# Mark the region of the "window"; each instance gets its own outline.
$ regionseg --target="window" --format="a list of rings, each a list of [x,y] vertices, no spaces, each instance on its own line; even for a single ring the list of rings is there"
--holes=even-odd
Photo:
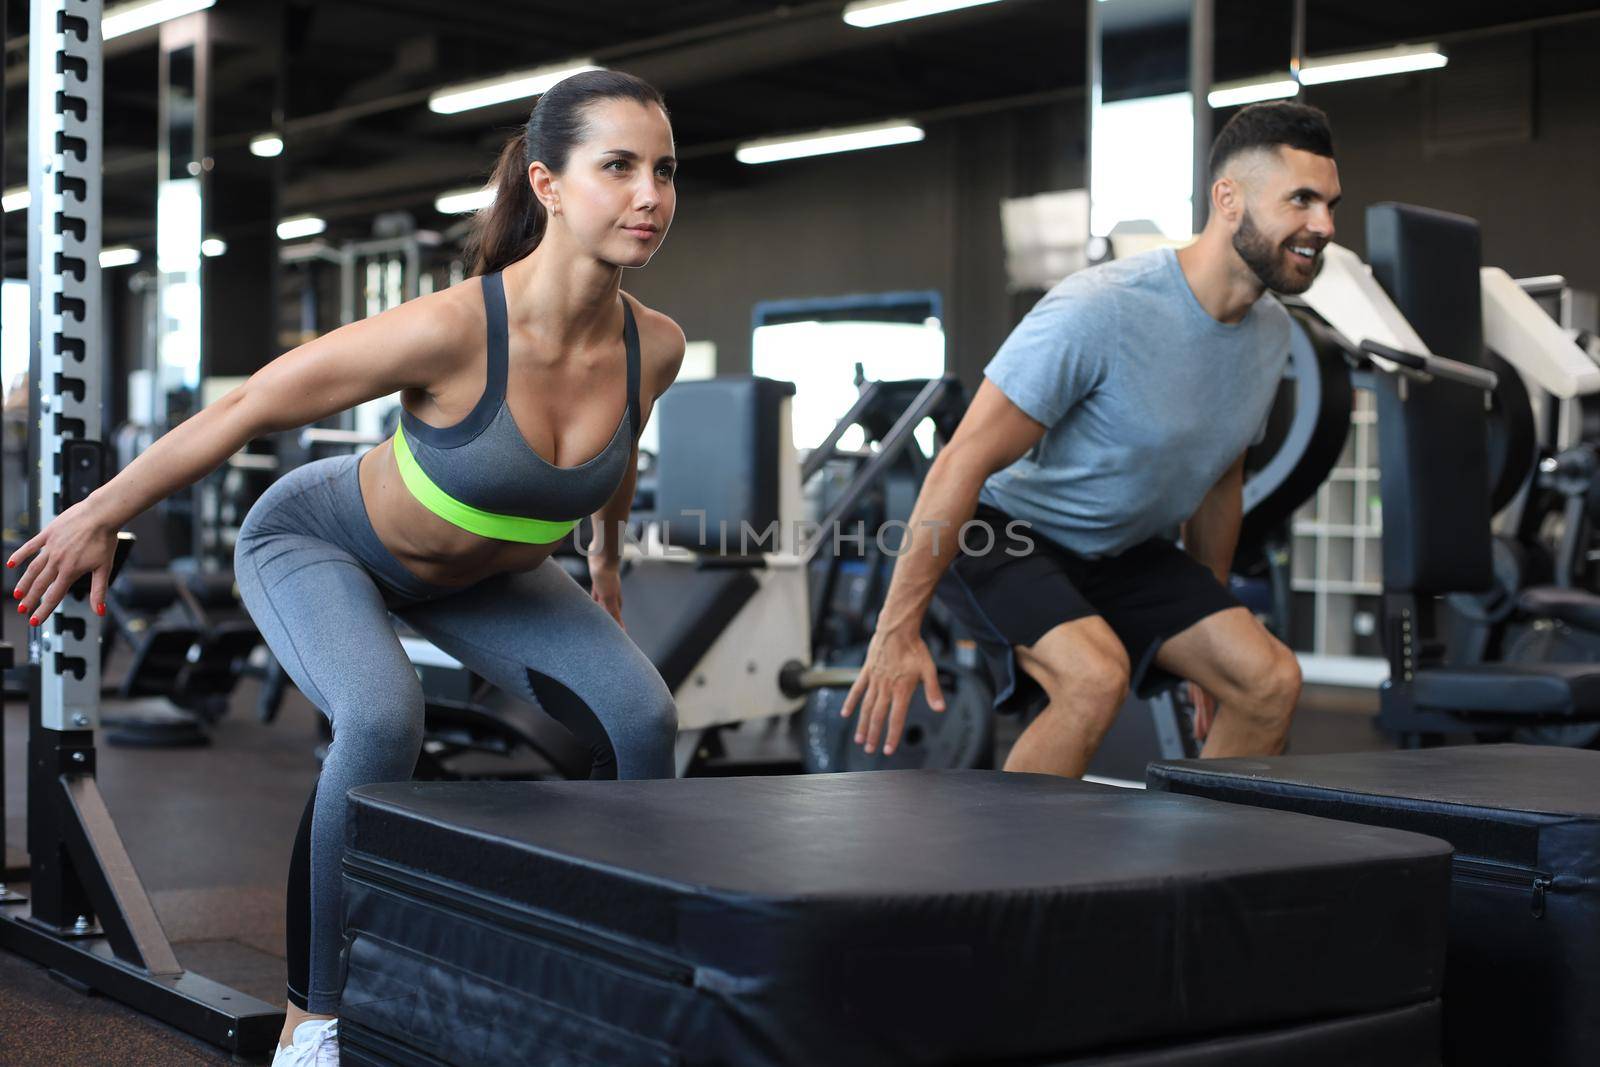
[[[752,344],[752,371],[757,376],[790,381],[797,387],[792,409],[794,446],[801,451],[818,447],[857,398],[857,365],[865,380],[897,380],[941,377],[945,370],[945,344],[938,293],[914,292],[787,302],[765,302],[757,306]],[[840,448],[859,448],[864,440],[859,429],[854,427],[840,442]],[[919,428],[918,438],[930,452],[932,425]]]

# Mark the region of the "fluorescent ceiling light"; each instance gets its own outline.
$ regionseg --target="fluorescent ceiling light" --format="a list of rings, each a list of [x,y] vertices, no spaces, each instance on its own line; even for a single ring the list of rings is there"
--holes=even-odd
[[[226,254],[229,245],[222,239],[217,237],[208,237],[202,241],[201,248],[202,255],[208,257],[216,257]]]
[[[868,28],[911,19],[940,14],[955,10],[997,2],[997,0],[858,0],[845,6],[843,20],[852,26]]]
[[[276,231],[279,240],[291,240],[318,235],[325,231],[326,223],[324,219],[310,215],[300,215],[283,219],[277,224]]]
[[[495,191],[492,187],[486,186],[481,188],[461,189],[442,194],[434,200],[435,211],[445,214],[470,213],[488,207],[495,200]]]
[[[249,149],[252,154],[259,157],[268,158],[280,155],[284,147],[282,139],[275,134],[263,134],[252,138],[249,143]]]
[[[565,78],[583,72],[604,69],[585,59],[502,76],[497,78],[454,86],[434,92],[429,98],[428,108],[437,113],[451,114],[504,102],[540,95]]]
[[[98,257],[100,268],[106,269],[133,265],[140,261],[141,255],[138,249],[128,246],[115,246],[102,249]]]
[[[215,0],[141,0],[141,2],[122,4],[105,11],[102,17],[102,39],[107,40],[213,7]]]
[[[1299,79],[1303,85],[1315,85],[1341,81],[1441,68],[1447,64],[1448,59],[1437,44],[1403,45],[1388,49],[1307,59],[1301,68]]]
[[[1270,77],[1225,83],[1213,87],[1207,98],[1210,108],[1217,109],[1276,99],[1294,97],[1300,92],[1300,84],[1292,78]]]
[[[18,186],[4,191],[3,198],[0,198],[0,205],[5,213],[9,213],[21,210],[25,210],[31,205],[31,190],[26,186]]]
[[[903,119],[892,122],[814,132],[806,134],[745,142],[736,149],[736,160],[748,164],[761,164],[809,156],[873,148],[921,141],[925,137],[922,128]]]

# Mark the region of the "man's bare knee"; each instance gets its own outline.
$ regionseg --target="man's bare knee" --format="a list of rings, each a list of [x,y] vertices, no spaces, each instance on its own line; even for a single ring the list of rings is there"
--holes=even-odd
[[[1042,641],[1028,650],[1024,657],[1024,666],[1045,691],[1053,704],[1071,704],[1088,705],[1114,713],[1126,697],[1130,681],[1130,665],[1125,651],[1114,639],[1110,642],[1089,640],[1072,641]]]
[[[1284,715],[1292,712],[1300,697],[1302,686],[1302,674],[1296,657],[1288,648],[1274,640],[1270,654],[1251,680],[1249,687],[1249,702],[1257,706]]]
[[[1230,712],[1248,721],[1253,728],[1262,732],[1286,733],[1302,690],[1302,675],[1297,659],[1288,648],[1274,640],[1270,653],[1241,680],[1238,693],[1232,701],[1223,700],[1224,713]]]

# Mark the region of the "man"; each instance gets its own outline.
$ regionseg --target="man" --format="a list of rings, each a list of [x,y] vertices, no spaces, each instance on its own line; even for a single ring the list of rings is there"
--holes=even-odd
[[[845,716],[859,708],[856,742],[893,753],[918,684],[936,710],[944,708],[935,669],[919,631],[935,593],[975,634],[997,679],[1000,705],[1025,706],[1040,688],[1049,702],[1018,739],[1005,769],[1081,776],[1130,689],[1150,693],[1180,678],[1190,680],[1207,758],[1280,752],[1301,687],[1297,660],[1226,589],[1242,513],[1243,453],[1263,427],[1287,361],[1289,315],[1267,292],[1303,293],[1316,277],[1341,193],[1326,116],[1310,106],[1278,102],[1244,108],[1218,134],[1211,153],[1210,217],[1199,239],[1181,251],[1157,250],[1075,273],[1043,297],[995,355],[970,409],[924,482],[863,670],[844,704]],[[1170,539],[1181,525],[1183,550]]]

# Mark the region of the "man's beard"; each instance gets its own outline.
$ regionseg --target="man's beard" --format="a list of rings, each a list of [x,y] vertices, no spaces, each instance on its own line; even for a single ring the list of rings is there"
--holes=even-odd
[[[1322,268],[1320,250],[1309,275],[1303,274],[1288,258],[1290,254],[1284,245],[1271,243],[1258,228],[1247,208],[1232,241],[1234,249],[1267,290],[1277,293],[1292,295],[1302,293],[1309,289]]]

